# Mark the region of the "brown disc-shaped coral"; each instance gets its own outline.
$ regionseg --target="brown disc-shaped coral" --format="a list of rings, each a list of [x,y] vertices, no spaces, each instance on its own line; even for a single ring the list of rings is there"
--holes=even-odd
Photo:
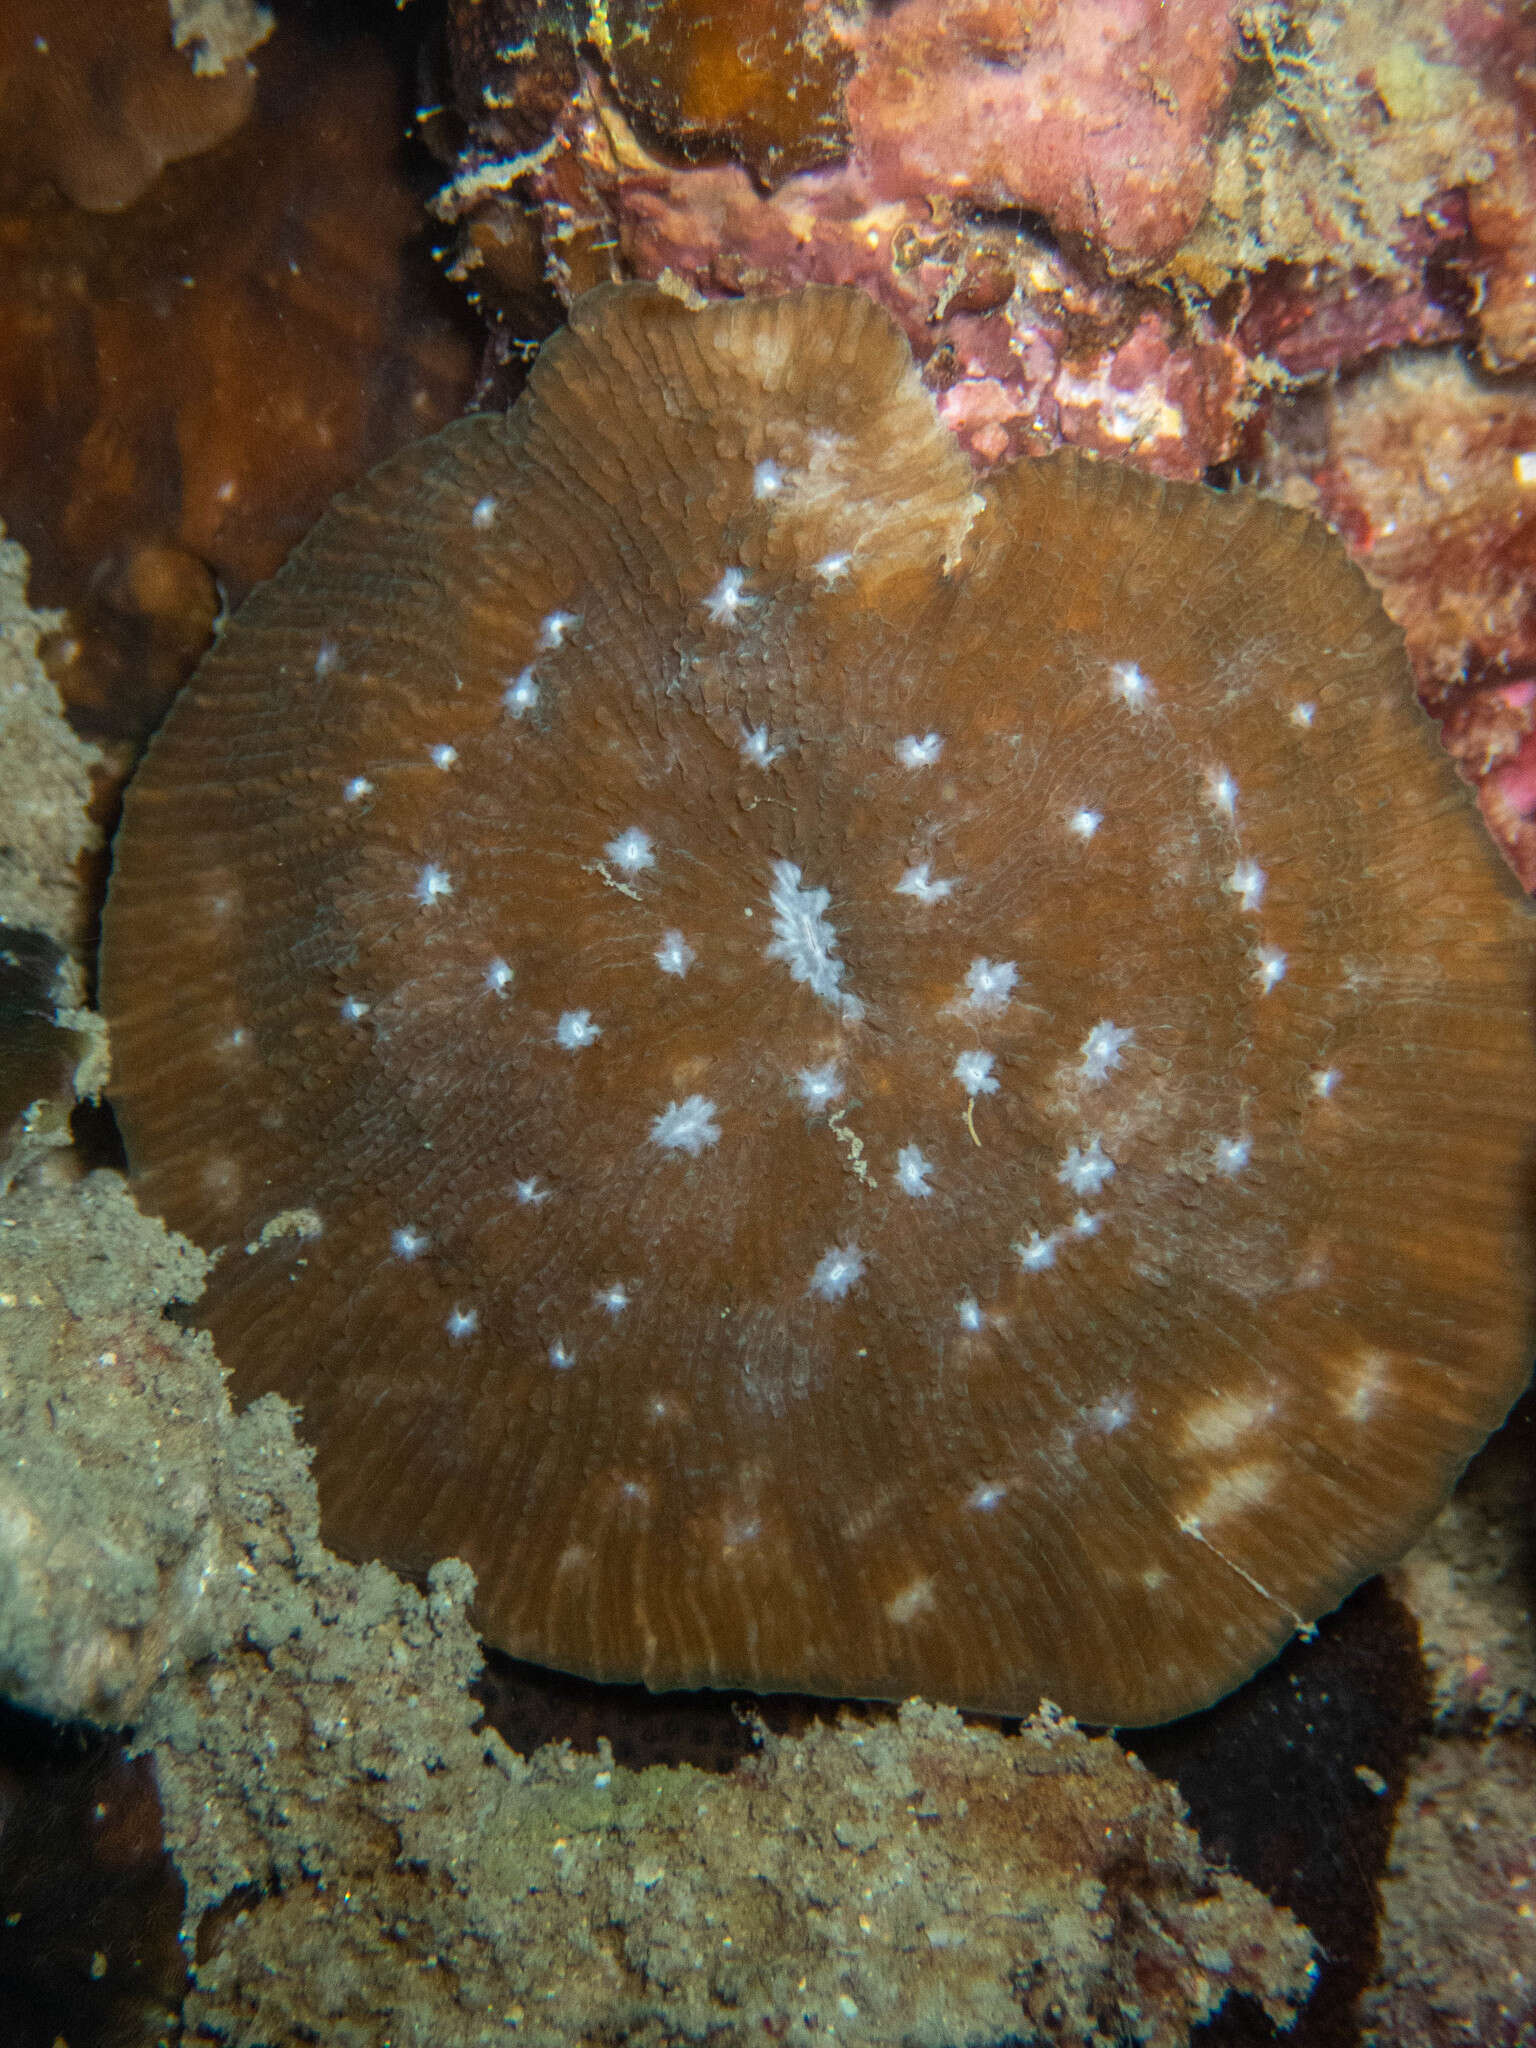
[[[485,1632],[518,1655],[605,1677],[940,1698],[1014,1712],[1047,1695],[1087,1719],[1142,1723],[1208,1702],[1411,1538],[1525,1377],[1530,1308],[1526,1190],[1532,1069],[1523,919],[1412,700],[1399,638],[1333,539],[1299,514],[1062,456],[972,481],[888,320],[858,295],[822,290],[695,311],[638,287],[582,301],[509,416],[469,418],[379,469],[245,606],[174,711],[129,794],[106,923],[104,977],[124,1134],[144,1198],[221,1256],[204,1312],[243,1395],[273,1388],[301,1403],[332,1539],[412,1569],[453,1552],[474,1564]]]

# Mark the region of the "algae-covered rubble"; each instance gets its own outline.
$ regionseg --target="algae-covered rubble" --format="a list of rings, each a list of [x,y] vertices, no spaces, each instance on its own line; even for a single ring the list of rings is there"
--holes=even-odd
[[[403,2044],[732,2041],[978,2044],[1019,2037],[1177,2044],[1235,1988],[1285,2023],[1312,1982],[1312,1942],[1292,1918],[1205,1857],[1172,1791],[1119,1749],[1047,1714],[1005,1737],[931,1705],[761,1741],[734,1773],[625,1768],[557,1746],[520,1759],[480,1719],[467,1569],[445,1561],[424,1594],[373,1563],[353,1567],[326,1550],[293,1412],[269,1399],[234,1417],[210,1345],[172,1305],[196,1302],[204,1256],[137,1212],[120,1175],[80,1170],[59,1104],[41,1103],[0,1165],[0,1692],[36,1712],[127,1725],[155,1763],[169,1847],[185,1886],[186,2038],[245,2043]],[[6,670],[7,909],[65,951],[61,1001],[81,986],[76,860],[85,845],[88,753],[71,741],[35,654],[40,621],[25,612],[19,555],[6,551],[0,625]],[[100,1080],[100,1041],[74,1088]]]
[[[0,1149],[11,1140],[43,1150],[63,1138],[72,1094],[91,1095],[105,1082],[105,1034],[100,1019],[83,1007],[85,987],[80,948],[85,905],[76,866],[100,841],[87,809],[96,750],[79,740],[60,716],[57,695],[38,658],[39,640],[60,623],[56,615],[33,612],[26,602],[26,555],[0,531]]]
[[[230,1420],[208,1340],[183,1336],[162,1320],[161,1307],[173,1293],[200,1291],[202,1257],[137,1215],[117,1177],[101,1172],[79,1183],[39,1168],[0,1202],[0,1602],[0,1693],[37,1713],[120,1724],[136,1719],[165,1673],[223,1645],[225,1622],[214,1615],[208,1589],[224,1539],[216,1501]]]
[[[91,771],[97,751],[78,739],[60,715],[57,695],[38,658],[39,640],[58,625],[58,615],[34,612],[26,603],[26,557],[20,546],[4,538],[0,528],[0,922],[41,931],[65,947],[79,942],[82,904],[74,863],[99,837],[87,819]]]
[[[1235,1987],[1284,2020],[1311,1982],[1309,1936],[1246,1884],[1208,1864],[1171,1791],[1116,1747],[1046,1715],[1007,1737],[914,1702],[892,1720],[818,1727],[800,1740],[769,1736],[734,1774],[623,1767],[556,1747],[522,1760],[485,1728],[467,1686],[480,1662],[463,1566],[440,1564],[425,1595],[376,1565],[350,1566],[326,1551],[291,1412],[273,1399],[232,1418],[206,1341],[157,1317],[156,1294],[196,1292],[197,1258],[136,1212],[117,1177],[101,1172],[73,1185],[34,1175],[2,1205],[8,1279],[0,1325],[6,1441],[4,1668],[12,1696],[57,1713],[134,1714],[138,1744],[153,1751],[170,1845],[185,1883],[193,2036],[240,2042],[421,2042],[749,2039],[978,2044],[1048,2029],[1059,2039],[1177,2043]]]

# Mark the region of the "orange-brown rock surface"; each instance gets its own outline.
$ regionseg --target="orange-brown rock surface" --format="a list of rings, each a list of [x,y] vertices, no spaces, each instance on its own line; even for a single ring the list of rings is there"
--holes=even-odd
[[[384,48],[357,33],[324,34],[292,24],[257,53],[261,80],[248,121],[210,152],[163,169],[119,211],[93,214],[41,189],[0,216],[0,513],[34,556],[34,596],[69,612],[50,657],[81,725],[97,735],[142,740],[207,642],[219,612],[273,570],[338,489],[390,449],[449,419],[468,397],[473,353],[454,304],[436,293],[419,202],[402,168],[400,83]]]

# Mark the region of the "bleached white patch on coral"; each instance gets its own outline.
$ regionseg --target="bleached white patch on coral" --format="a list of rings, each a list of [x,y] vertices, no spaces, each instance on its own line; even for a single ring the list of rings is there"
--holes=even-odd
[[[503,996],[512,985],[515,979],[514,970],[505,960],[498,956],[489,961],[484,973],[484,982],[488,991],[498,996]]]
[[[821,1067],[801,1069],[796,1076],[796,1085],[803,1101],[808,1108],[820,1110],[841,1097],[844,1091],[844,1084],[839,1075],[836,1061],[827,1061]]]
[[[922,1199],[930,1196],[933,1192],[927,1181],[935,1169],[933,1165],[924,1155],[919,1146],[913,1144],[901,1148],[897,1153],[896,1172],[898,1186],[910,1197]]]
[[[976,1512],[989,1512],[997,1507],[1006,1496],[1006,1487],[993,1483],[980,1483],[973,1488],[966,1501],[967,1507]]]
[[[908,869],[893,887],[893,893],[908,895],[927,905],[947,898],[953,891],[955,881],[948,879],[932,879],[929,863],[925,862]]]
[[[320,643],[313,665],[313,672],[316,680],[322,680],[334,672],[339,664],[340,657],[339,646],[333,639],[325,638]]]
[[[1238,791],[1235,779],[1225,767],[1218,766],[1208,770],[1206,778],[1206,796],[1211,808],[1219,815],[1230,821],[1235,819]]]
[[[476,1309],[465,1310],[455,1306],[450,1312],[445,1322],[445,1330],[452,1341],[461,1341],[476,1333],[479,1326],[479,1315]]]
[[[953,1075],[971,1097],[997,1092],[1000,1084],[993,1074],[995,1061],[993,1053],[973,1048],[961,1054],[954,1063]]]
[[[390,1238],[391,1250],[396,1257],[406,1262],[414,1261],[429,1245],[429,1237],[408,1224],[393,1230]]]
[[[736,1507],[727,1510],[721,1524],[722,1548],[728,1552],[744,1545],[756,1542],[762,1534],[762,1523],[759,1516],[746,1507]],[[593,1782],[602,1783],[600,1777]]]
[[[1080,1049],[1080,1069],[1083,1080],[1089,1084],[1100,1084],[1123,1065],[1123,1052],[1134,1042],[1134,1030],[1129,1027],[1119,1027],[1108,1020],[1100,1020],[1088,1033]]]
[[[963,1330],[973,1333],[979,1331],[985,1326],[985,1317],[977,1300],[970,1295],[961,1298],[956,1304],[956,1316]]]
[[[926,1575],[912,1581],[885,1604],[883,1612],[894,1625],[905,1626],[936,1605],[935,1584],[932,1576]]]
[[[369,1014],[370,1006],[365,1000],[355,996],[349,996],[341,1000],[340,1011],[343,1020],[356,1023]]]
[[[627,1289],[622,1283],[614,1282],[594,1291],[594,1305],[604,1310],[612,1317],[617,1317],[629,1305],[630,1297]]]
[[[446,742],[432,746],[429,750],[429,757],[433,765],[443,771],[449,770],[458,762],[459,756],[456,748]]]
[[[649,1135],[652,1143],[664,1150],[678,1150],[694,1157],[718,1143],[721,1134],[719,1125],[715,1122],[716,1104],[701,1094],[693,1094],[678,1102],[671,1102],[664,1111],[652,1120]]]
[[[1272,946],[1260,946],[1254,951],[1255,967],[1255,978],[1259,981],[1261,993],[1267,994],[1272,991],[1285,976],[1287,968],[1287,956],[1284,951]]]
[[[1104,1435],[1115,1434],[1129,1423],[1135,1412],[1134,1398],[1128,1392],[1101,1401],[1089,1411],[1086,1419],[1090,1428]]]
[[[548,1347],[548,1359],[551,1366],[558,1370],[568,1370],[575,1364],[575,1354],[563,1340],[557,1340]]]
[[[424,907],[433,905],[453,894],[453,883],[447,872],[437,864],[429,863],[421,870],[413,891],[414,899]]]
[[[552,1191],[543,1184],[538,1176],[528,1176],[513,1183],[513,1194],[521,1206],[539,1206],[549,1199]]]
[[[544,617],[540,624],[538,645],[541,650],[548,651],[560,648],[568,636],[581,623],[580,616],[557,608]]]
[[[655,962],[662,972],[681,978],[685,976],[697,957],[694,950],[687,942],[682,932],[674,929],[663,933],[662,942],[653,955]]]
[[[1074,1147],[1070,1149],[1057,1173],[1057,1179],[1074,1193],[1091,1197],[1097,1194],[1116,1171],[1115,1162],[1103,1152],[1101,1138],[1095,1134],[1086,1148]]]
[[[1260,1459],[1219,1474],[1210,1482],[1191,1511],[1176,1515],[1178,1528],[1198,1541],[1209,1542],[1203,1531],[1238,1513],[1258,1506],[1273,1493],[1281,1471],[1277,1463]],[[1269,1600],[1274,1597],[1239,1567],[1232,1567]]]
[[[818,1262],[811,1276],[808,1292],[828,1302],[844,1299],[864,1273],[865,1257],[856,1244],[830,1247]]]
[[[1241,909],[1247,912],[1256,911],[1263,902],[1267,881],[1265,871],[1252,859],[1243,859],[1238,862],[1223,885],[1226,891],[1238,896]]]
[[[1024,1271],[1031,1272],[1044,1270],[1054,1265],[1057,1239],[1055,1234],[1044,1235],[1033,1230],[1025,1241],[1015,1243],[1012,1248],[1017,1256]]]
[[[733,625],[737,623],[741,613],[757,600],[745,593],[746,574],[742,569],[734,567],[725,570],[717,583],[704,599],[704,606],[712,622],[718,625]]]
[[[923,735],[909,734],[898,740],[895,751],[898,763],[904,767],[913,770],[935,765],[943,753],[944,737],[934,731]]]
[[[775,862],[769,902],[773,915],[775,937],[764,950],[766,958],[784,961],[793,980],[807,986],[813,994],[853,1021],[863,1015],[862,1004],[840,989],[846,964],[837,958],[838,934],[825,915],[830,903],[830,890],[804,887],[801,868],[785,861]]]
[[[590,1011],[582,1009],[563,1012],[557,1021],[553,1035],[556,1043],[566,1050],[582,1049],[591,1045],[600,1037],[602,1027],[593,1022]]]
[[[1224,1175],[1234,1177],[1243,1171],[1251,1158],[1252,1142],[1250,1138],[1245,1136],[1236,1138],[1221,1138],[1216,1141],[1213,1153],[1213,1162],[1217,1171]]]
[[[853,557],[849,551],[831,553],[819,559],[814,565],[814,569],[824,588],[829,590],[840,586],[847,578],[851,572]]]
[[[493,495],[486,495],[476,501],[471,512],[471,524],[477,531],[484,531],[490,528],[494,521],[497,509],[497,500]]]
[[[984,1014],[1001,1012],[1010,1000],[1018,979],[1018,969],[1014,962],[995,962],[979,956],[970,963],[963,985],[964,992],[960,1000],[963,1007]]]
[[[1330,1068],[1312,1072],[1310,1083],[1312,1092],[1319,1100],[1327,1100],[1333,1095],[1341,1078],[1339,1070]]]
[[[1155,695],[1154,688],[1136,664],[1127,662],[1113,665],[1110,672],[1110,683],[1115,694],[1132,710],[1141,710]]]
[[[531,667],[526,667],[508,681],[504,690],[502,700],[505,708],[514,718],[522,718],[532,711],[538,704],[540,692]]]
[[[755,499],[762,500],[775,496],[782,490],[784,483],[784,473],[774,461],[764,459],[755,465],[753,473],[753,495]]]
[[[1392,1362],[1391,1354],[1374,1347],[1366,1346],[1360,1348],[1351,1361],[1346,1381],[1335,1392],[1335,1401],[1347,1419],[1357,1423],[1365,1423],[1377,1408],[1380,1397],[1389,1384]]]
[[[770,745],[769,729],[765,726],[760,726],[744,732],[740,748],[741,755],[754,766],[765,769],[784,752],[784,748]]]
[[[1068,821],[1068,830],[1085,842],[1093,838],[1103,821],[1102,814],[1089,808],[1080,808],[1072,813]]]
[[[1231,1451],[1242,1439],[1274,1416],[1276,1401],[1264,1401],[1254,1394],[1234,1392],[1199,1403],[1185,1413],[1181,1434],[1181,1450],[1223,1455]]]
[[[606,844],[604,851],[622,871],[630,875],[637,874],[656,865],[651,837],[638,827],[630,827]]]
[[[372,794],[375,786],[366,776],[359,775],[349,779],[343,786],[343,799],[348,803],[355,803]]]
[[[1314,723],[1317,709],[1316,704],[1310,701],[1302,701],[1293,706],[1290,715],[1291,722],[1302,729],[1310,729]]]
[[[1074,1236],[1083,1237],[1095,1236],[1100,1232],[1103,1222],[1103,1215],[1079,1208],[1074,1214],[1070,1222],[1069,1229]]]

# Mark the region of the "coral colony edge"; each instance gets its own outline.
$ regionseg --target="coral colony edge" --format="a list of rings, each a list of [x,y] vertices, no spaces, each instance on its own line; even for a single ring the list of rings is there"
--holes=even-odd
[[[331,1541],[414,1572],[455,1553],[473,1565],[485,1635],[519,1656],[603,1678],[904,1697],[1143,1724],[1213,1700],[1413,1539],[1524,1382],[1531,1348],[1529,923],[1413,698],[1399,636],[1333,537],[1299,513],[1062,454],[974,478],[888,318],[858,294],[822,288],[696,309],[647,286],[582,299],[507,416],[471,416],[381,467],[244,606],[177,705],[128,793],[105,924],[101,993],[114,1038],[114,1099],[142,1199],[219,1257],[201,1310],[243,1398],[275,1389],[301,1406]]]

